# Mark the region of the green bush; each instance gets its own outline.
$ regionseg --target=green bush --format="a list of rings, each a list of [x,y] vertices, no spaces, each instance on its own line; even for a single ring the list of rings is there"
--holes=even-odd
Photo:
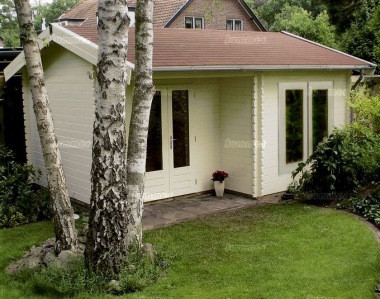
[[[0,227],[11,227],[50,218],[51,214],[49,195],[46,190],[37,187],[33,184],[40,177],[40,172],[36,171],[31,165],[23,165],[15,162],[13,153],[8,149],[0,144]]]
[[[366,90],[362,92],[356,91],[351,92],[351,97],[348,103],[351,108],[355,118],[355,122],[371,128],[375,133],[380,134],[380,95],[372,96],[369,90]]]
[[[358,215],[362,216],[369,221],[380,227],[380,190],[379,188],[372,193],[362,197],[357,197],[359,196],[352,197],[338,205],[337,208],[344,209],[348,210]]]
[[[292,174],[294,181],[290,188],[294,190],[298,199],[318,199],[322,195],[326,198],[332,198],[336,197],[341,198],[355,191],[359,186],[369,184],[374,181],[378,181],[380,177],[380,137],[369,128],[360,124],[354,124],[341,129],[334,129],[333,133],[321,143],[317,147],[314,153],[309,157],[305,163],[299,163],[298,167]]]

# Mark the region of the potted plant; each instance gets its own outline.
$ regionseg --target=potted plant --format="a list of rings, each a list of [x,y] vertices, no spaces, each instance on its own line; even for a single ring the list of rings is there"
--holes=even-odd
[[[224,180],[230,175],[224,171],[218,170],[212,174],[212,180],[214,183],[214,187],[216,195],[216,196],[221,197],[223,196],[224,192]]]

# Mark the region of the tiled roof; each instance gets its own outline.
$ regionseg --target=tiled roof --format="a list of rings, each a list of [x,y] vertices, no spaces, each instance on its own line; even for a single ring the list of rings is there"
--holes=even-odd
[[[96,24],[96,13],[98,9],[98,0],[86,0],[82,1],[70,10],[62,15],[59,19],[82,19],[86,20],[80,25],[86,26]],[[154,17],[153,21],[155,27],[163,27],[166,23],[184,4],[187,0],[155,0],[154,9]],[[136,0],[128,0],[128,4],[132,7],[136,7]]]
[[[318,68],[330,66],[369,66],[368,62],[285,33],[244,31],[240,32],[229,32],[217,30],[203,30],[156,28],[154,32],[154,56],[153,63],[155,68],[176,67],[200,68],[213,67],[236,67],[256,69],[265,66],[287,66],[308,66]],[[96,26],[65,27],[96,44],[98,40]],[[128,53],[128,60],[134,64],[134,30],[130,29],[129,37],[130,43]]]
[[[83,20],[90,19],[95,19],[95,23],[96,21],[96,14],[97,10],[98,0],[83,0],[85,1],[80,1],[77,5],[72,8],[65,13],[60,16],[59,19],[85,19]]]
[[[154,17],[153,19],[154,27],[158,27],[163,28],[164,26],[178,11],[187,1],[185,0],[155,0],[154,5]]]

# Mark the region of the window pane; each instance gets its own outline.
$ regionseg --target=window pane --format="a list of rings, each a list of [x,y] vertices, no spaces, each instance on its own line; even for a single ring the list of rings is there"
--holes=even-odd
[[[174,90],[172,93],[172,111],[173,121],[173,150],[174,168],[184,167],[190,165],[189,146],[189,115],[188,90]]]
[[[226,29],[229,30],[233,30],[233,20],[227,20]]]
[[[153,98],[149,122],[149,127],[147,143],[147,151],[146,170],[147,172],[154,171],[162,170],[163,163],[162,152],[162,125],[161,102],[161,92],[157,91]]]
[[[186,17],[185,20],[185,28],[193,28],[193,18],[191,17]]]
[[[286,90],[286,163],[292,163],[300,161],[303,159],[303,150],[304,152],[303,143],[303,90]]]
[[[203,19],[201,18],[195,18],[195,28],[198,29],[203,29]]]
[[[242,21],[240,20],[235,20],[235,30],[240,31],[242,30]]]
[[[323,139],[323,138],[328,136],[328,90],[313,90],[312,97],[312,124],[313,152],[316,147]]]

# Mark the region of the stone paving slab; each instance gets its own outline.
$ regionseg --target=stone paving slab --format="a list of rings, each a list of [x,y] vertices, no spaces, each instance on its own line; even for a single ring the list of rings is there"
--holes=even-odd
[[[218,197],[210,195],[206,195],[182,198],[154,203],[144,206],[143,220],[142,221],[144,230],[147,230],[179,223],[184,221],[198,218],[247,207],[258,204],[257,200],[247,198],[232,194],[226,194],[222,197]]]

